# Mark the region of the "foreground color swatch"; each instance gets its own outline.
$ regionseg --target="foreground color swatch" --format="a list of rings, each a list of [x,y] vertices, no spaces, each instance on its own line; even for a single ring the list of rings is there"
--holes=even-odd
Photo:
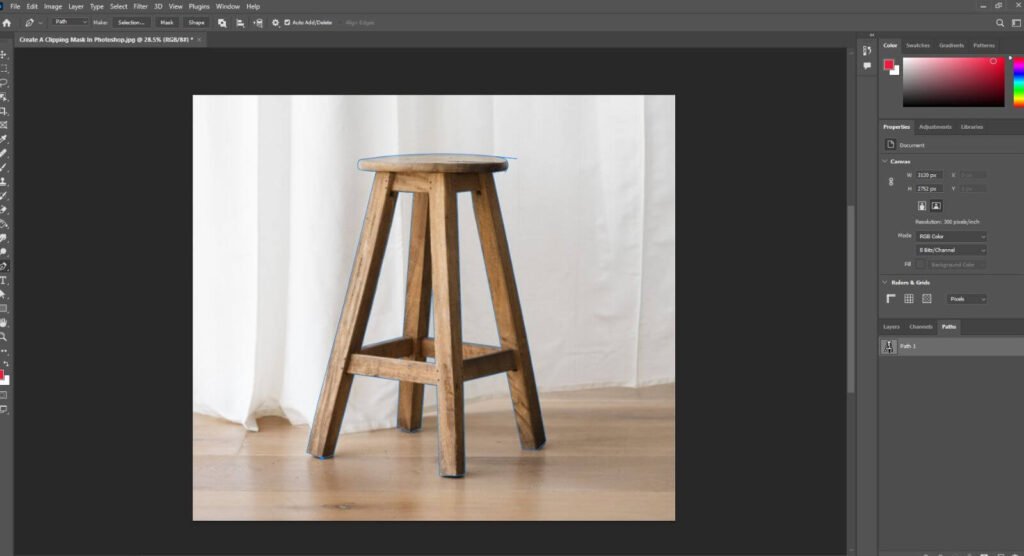
[[[911,57],[904,58],[903,105],[907,107],[1001,107],[1005,105],[1005,59],[1001,57]]]
[[[1015,108],[1024,108],[1024,59],[1018,58],[1014,58],[1013,63],[1013,104]]]

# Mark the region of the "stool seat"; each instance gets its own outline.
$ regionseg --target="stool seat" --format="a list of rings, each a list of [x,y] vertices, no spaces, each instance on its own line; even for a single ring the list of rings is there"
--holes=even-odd
[[[408,155],[395,155],[360,159],[357,166],[360,170],[380,172],[414,172],[437,173],[478,173],[504,171],[508,166],[508,161],[502,157],[468,154],[412,154]]]

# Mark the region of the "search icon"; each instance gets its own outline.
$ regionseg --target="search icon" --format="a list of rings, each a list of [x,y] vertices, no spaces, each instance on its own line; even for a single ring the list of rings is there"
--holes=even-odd
[[[1003,18],[997,18],[995,22],[997,27],[1005,28],[1005,23]]]
[[[8,341],[6,337],[6,333],[4,332],[0,332],[0,341]]]

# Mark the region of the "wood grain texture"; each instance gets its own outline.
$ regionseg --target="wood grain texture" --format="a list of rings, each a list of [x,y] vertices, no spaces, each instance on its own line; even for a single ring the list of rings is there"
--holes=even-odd
[[[424,172],[397,173],[393,189],[401,192],[424,193],[429,193],[432,186],[434,173]],[[449,176],[454,189],[459,192],[479,190],[480,184],[478,177],[476,173],[453,173]]]
[[[422,384],[437,384],[438,373],[434,365],[429,363],[409,360],[358,354],[353,354],[346,369],[347,373],[358,375],[391,379]]]
[[[352,383],[352,375],[345,372],[345,367],[351,354],[362,346],[394,212],[397,194],[391,191],[394,174],[383,172],[375,176],[353,267],[351,273],[345,302],[329,361],[307,447],[307,453],[316,457],[333,456]]]
[[[411,360],[421,361],[425,359],[420,340],[428,335],[431,295],[431,279],[429,229],[429,195],[425,193],[415,193],[413,199],[406,290],[406,301],[403,327],[405,336],[415,338],[415,346],[410,356]],[[397,427],[406,432],[414,432],[422,429],[422,415],[424,388],[422,384],[402,381],[399,388]]]
[[[466,402],[466,432],[471,441],[467,446],[472,469],[463,482],[437,479],[437,448],[434,434],[408,435],[392,429],[344,435],[335,459],[321,461],[302,455],[308,429],[274,417],[260,419],[258,433],[210,416],[193,417],[192,519],[197,520],[341,520],[364,521],[418,520],[609,520],[675,520],[676,483],[674,386],[666,385],[636,389],[610,388],[544,394],[545,417],[552,440],[544,450],[523,452],[513,438],[516,433],[506,398]],[[436,418],[431,412],[424,417],[424,427],[436,427]]]
[[[502,348],[515,350],[516,356],[516,372],[507,373],[521,444],[524,449],[539,449],[547,442],[520,301],[516,285],[506,233],[492,173],[481,173],[481,192],[473,194],[474,209]]]
[[[464,358],[475,357],[492,353],[502,348],[482,344],[463,342],[463,349],[462,353]],[[433,357],[435,352],[434,343],[434,338],[425,338],[420,341],[423,355],[427,357]]]
[[[456,192],[446,174],[437,174],[435,184],[430,193],[429,211],[435,329],[435,362],[438,373],[437,397],[438,401],[439,458],[439,473],[446,477],[462,477],[465,473],[464,403],[463,397],[461,303],[459,272],[458,221]]]
[[[386,357],[399,358],[411,355],[414,351],[418,342],[412,338],[407,336],[397,338],[393,339],[366,345],[359,349],[358,353],[365,355],[371,355],[381,357]]]
[[[507,350],[499,350],[492,353],[466,358],[463,362],[463,380],[467,381],[507,371],[514,370],[516,366],[515,351],[507,348]]]
[[[500,157],[469,154],[452,154],[440,153],[433,154],[397,155],[360,159],[357,166],[361,170],[384,172],[469,173],[505,171],[508,166],[507,160]]]

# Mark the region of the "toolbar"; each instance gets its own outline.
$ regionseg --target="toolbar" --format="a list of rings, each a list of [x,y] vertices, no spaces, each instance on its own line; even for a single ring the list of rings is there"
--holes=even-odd
[[[0,40],[0,420],[13,414],[12,376],[14,323],[13,310],[14,290],[13,257],[14,227],[13,215],[14,211],[13,180],[14,127],[13,122],[14,111],[13,78],[14,49],[12,40]]]

